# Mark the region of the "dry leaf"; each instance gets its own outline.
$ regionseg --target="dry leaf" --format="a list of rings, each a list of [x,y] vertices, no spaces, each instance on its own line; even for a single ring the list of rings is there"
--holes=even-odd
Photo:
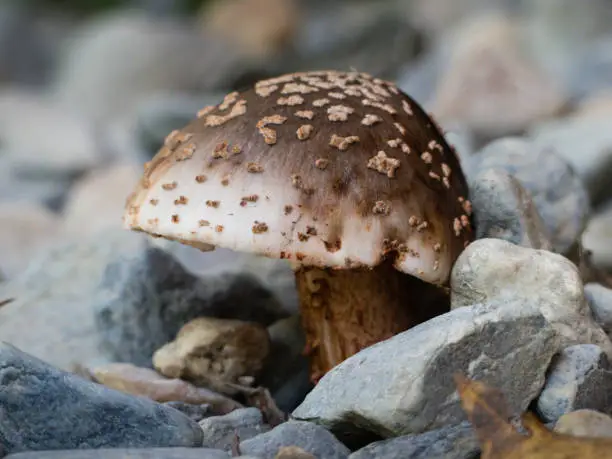
[[[509,421],[509,411],[502,393],[498,390],[478,381],[471,380],[460,374],[455,374],[455,380],[463,408],[475,430],[483,451],[480,459],[612,459],[612,438],[597,438],[577,437],[550,432],[530,411],[522,416],[522,423],[528,435],[521,434]]]

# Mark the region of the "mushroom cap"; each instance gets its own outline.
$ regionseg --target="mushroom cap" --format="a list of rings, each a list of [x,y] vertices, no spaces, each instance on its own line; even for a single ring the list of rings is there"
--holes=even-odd
[[[283,259],[305,265],[341,269],[372,267],[391,257],[396,268],[430,283],[445,284],[455,259],[473,238],[467,185],[454,150],[447,144],[438,126],[413,99],[399,90],[394,84],[358,72],[320,71],[289,74],[259,82],[245,91],[229,93],[221,104],[203,108],[189,125],[170,134],[154,159],[145,165],[144,175],[126,202],[124,221],[126,228],[200,247],[211,245]]]

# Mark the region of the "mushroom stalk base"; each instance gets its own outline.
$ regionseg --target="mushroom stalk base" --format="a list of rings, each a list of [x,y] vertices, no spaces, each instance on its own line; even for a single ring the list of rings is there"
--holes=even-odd
[[[366,347],[389,338],[425,320],[448,310],[449,305],[440,294],[441,290],[436,288],[433,296],[431,287],[413,277],[399,272],[387,262],[372,269],[337,270],[302,267],[295,273],[300,302],[302,321],[306,336],[306,353],[310,358],[311,379],[315,382],[336,365]]]

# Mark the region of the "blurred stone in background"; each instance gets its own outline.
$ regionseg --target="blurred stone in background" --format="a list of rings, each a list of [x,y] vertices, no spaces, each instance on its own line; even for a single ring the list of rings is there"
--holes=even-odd
[[[395,82],[433,114],[458,152],[471,189],[479,238],[503,239],[523,246],[570,256],[580,243],[592,251],[596,266],[612,273],[612,131],[612,4],[611,0],[120,0],[0,0],[0,301],[13,300],[0,308],[0,339],[67,371],[77,364],[96,369],[123,362],[152,375],[151,387],[170,385],[166,378],[155,379],[152,354],[173,340],[185,323],[205,316],[255,322],[270,335],[270,349],[257,382],[268,388],[277,405],[287,412],[299,405],[310,388],[293,271],[286,262],[220,249],[205,253],[178,243],[156,240],[121,229],[124,201],[142,172],[143,164],[154,156],[169,133],[191,121],[203,106],[219,103],[227,92],[244,88],[258,80],[288,72],[319,69],[358,70]],[[185,412],[207,414],[206,404],[179,399]],[[210,423],[248,425],[248,415]],[[503,256],[491,250],[492,265],[504,264]],[[282,430],[264,424],[274,442]],[[409,440],[433,443],[436,435]],[[370,378],[377,368],[364,366],[362,371]]]

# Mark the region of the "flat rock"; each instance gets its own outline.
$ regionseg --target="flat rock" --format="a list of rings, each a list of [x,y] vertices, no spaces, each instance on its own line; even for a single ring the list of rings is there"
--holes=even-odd
[[[612,418],[605,414],[593,410],[581,409],[563,415],[555,424],[554,431],[558,433],[583,437],[612,437]]]
[[[572,168],[571,162],[557,153],[555,148],[542,146],[526,138],[518,137],[507,137],[492,141],[466,161],[466,172],[469,178],[474,179],[480,172],[491,169],[501,169],[517,180],[530,194],[547,230],[554,251],[564,254],[575,244],[586,227],[590,212],[589,196],[581,179]]]
[[[563,349],[561,353],[553,359],[545,385],[537,401],[537,409],[542,418],[548,422],[555,422],[564,414],[581,409],[591,409],[603,412],[612,412],[612,369],[606,356],[599,347],[592,345],[577,345]]]
[[[128,363],[112,363],[91,368],[91,374],[96,381],[110,388],[130,394],[143,396],[161,403],[166,402],[181,402],[193,406],[206,404],[209,408],[209,412],[213,414],[226,414],[241,407],[239,403],[229,398],[205,388],[196,386],[178,378],[170,379],[149,368],[140,368]]]
[[[231,452],[232,447],[236,441],[245,441],[258,435],[269,431],[270,427],[265,424],[261,411],[256,408],[242,408],[234,411],[223,416],[213,416],[199,422],[203,432],[203,446]]]
[[[239,443],[241,454],[251,455],[264,459],[274,459],[281,447],[296,446],[318,458],[333,459],[347,459],[351,451],[341,443],[328,431],[324,428],[312,423],[300,421],[288,421],[267,432]]]
[[[470,180],[469,184],[470,192],[470,198],[474,211],[474,216],[477,239],[492,238],[502,239],[524,247],[551,250],[551,244],[549,240],[548,231],[533,201],[531,194],[522,185],[520,181],[504,170],[491,168],[483,170]]]
[[[202,445],[202,432],[198,425],[178,411],[146,399],[127,395],[90,382],[77,376],[66,373],[31,356],[6,343],[1,343],[0,349],[0,408],[5,415],[0,421],[0,436],[5,453],[50,450],[115,447],[195,447]]]
[[[455,309],[479,303],[494,304],[500,308],[505,308],[506,303],[525,311],[531,310],[543,314],[548,322],[558,331],[562,339],[564,347],[576,344],[595,344],[600,346],[608,356],[612,356],[612,344],[605,333],[593,318],[585,298],[583,286],[577,267],[565,257],[548,251],[525,248],[499,239],[480,239],[469,245],[456,261],[451,274],[451,308]]]
[[[539,393],[544,383],[546,370],[552,357],[559,350],[559,339],[554,329],[538,311],[515,302],[502,305],[493,301],[453,310],[361,351],[338,365],[323,377],[293,414],[294,418],[319,423],[331,429],[341,440],[374,434],[381,439],[419,433],[463,422],[466,418],[460,405],[452,375],[459,370],[473,379],[483,380],[503,391],[513,412],[522,412]],[[515,368],[521,368],[521,378],[515,378]]]
[[[233,394],[235,390],[230,389],[230,384],[239,384],[242,377],[257,378],[270,351],[270,338],[265,327],[258,323],[207,317],[200,317],[190,321],[182,327],[173,341],[164,345],[153,354],[153,364],[160,373],[171,378],[180,378],[225,393]]]
[[[98,449],[64,450],[27,452],[12,454],[5,457],[8,459],[230,459],[229,455],[222,451],[205,448],[179,448],[144,448],[132,449],[118,448],[106,449],[102,448]]]
[[[421,434],[398,437],[373,443],[350,455],[348,459],[477,459],[480,454],[479,442],[470,423],[466,421],[458,425],[446,427]]]

